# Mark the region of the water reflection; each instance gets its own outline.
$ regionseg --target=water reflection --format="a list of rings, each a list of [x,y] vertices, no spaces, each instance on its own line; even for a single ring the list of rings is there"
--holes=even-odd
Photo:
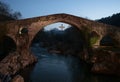
[[[95,75],[91,74],[88,69],[89,68],[87,64],[79,59],[75,57],[69,56],[64,56],[61,54],[62,55],[52,54],[48,53],[46,49],[40,48],[37,44],[35,45],[31,48],[34,53],[36,56],[37,58],[38,56],[38,61],[34,67],[30,74],[30,82],[120,82],[120,81],[119,77],[111,76]]]

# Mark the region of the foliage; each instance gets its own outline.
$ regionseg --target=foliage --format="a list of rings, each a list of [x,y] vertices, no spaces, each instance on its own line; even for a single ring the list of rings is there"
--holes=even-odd
[[[33,41],[33,43],[39,43],[43,46],[42,47],[48,48],[48,50],[55,50],[63,52],[65,54],[76,54],[82,51],[84,43],[82,34],[81,33],[78,29],[74,27],[71,27],[64,30],[64,31],[56,29],[56,28],[52,30],[48,31],[43,31],[45,30],[40,31],[36,36]]]
[[[91,38],[90,39],[90,45],[92,46],[93,45],[98,41],[99,37],[93,37]]]
[[[84,26],[80,27],[82,28],[82,35],[84,36],[84,40],[86,44],[85,43],[86,47],[91,47],[90,42],[90,33],[89,35],[90,29],[87,28],[89,27]]]
[[[107,17],[96,20],[96,21],[107,24],[112,25],[119,27],[120,27],[120,13],[116,13],[118,14],[114,14],[111,16]]]
[[[20,12],[16,12],[16,10],[14,13],[12,9],[10,9],[9,5],[1,1],[0,2],[0,21],[5,21],[10,20],[17,19],[21,17],[21,13]],[[6,27],[7,26],[1,23],[0,26],[0,43],[2,41],[3,37],[6,33],[7,32]]]
[[[100,35],[96,33],[98,32],[92,31],[90,34],[90,45],[93,46],[98,40],[100,36],[98,36]]]
[[[0,15],[2,15],[13,18],[14,19],[19,19],[21,17],[21,13],[16,11],[15,12],[11,9],[10,9],[9,5],[1,1],[0,2]]]

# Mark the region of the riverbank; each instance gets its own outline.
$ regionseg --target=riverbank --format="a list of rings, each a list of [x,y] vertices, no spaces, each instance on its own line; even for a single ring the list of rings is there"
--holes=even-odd
[[[22,55],[17,52],[13,52],[15,53],[11,53],[0,62],[0,73],[3,77],[10,76],[6,78],[0,78],[1,82],[2,82],[6,79],[11,78],[9,80],[13,79],[10,77],[14,75],[21,69],[24,69],[25,67],[30,65],[31,64],[32,64],[37,61],[36,57],[34,55],[30,54],[22,54]]]
[[[102,46],[104,47],[94,48],[93,50],[91,58],[90,56],[90,61],[93,65],[92,69],[90,70],[94,73],[101,74],[114,75],[118,75],[119,77],[120,73],[120,69],[119,71],[120,67],[120,50],[119,52],[120,48],[108,47],[106,47]]]
[[[98,48],[94,48],[91,53],[93,54],[90,54],[85,50],[77,55],[72,55],[76,57],[76,56],[85,61],[84,62],[86,61],[89,64],[87,65],[91,65],[91,67],[89,67],[89,71],[91,68],[91,72],[95,74],[111,75],[115,75],[116,76],[117,74],[119,78],[120,72],[120,55],[119,48],[102,47]],[[25,76],[19,76],[19,73],[20,69],[26,70],[24,71],[24,72],[28,70],[29,75],[31,70],[33,70],[32,68],[30,71],[29,66],[30,65],[30,67],[32,66],[30,64],[32,64],[37,61],[36,60],[36,59],[35,55],[29,54],[31,55],[21,55],[17,52],[13,52],[15,53],[11,53],[0,62],[0,72],[1,74],[6,76],[7,75],[11,75],[9,76],[13,75],[12,79],[14,80],[15,77],[15,81],[17,79],[21,80],[24,78],[23,82],[24,80],[28,82],[29,77],[28,76],[24,74]],[[48,55],[48,53],[53,54],[58,54],[62,56],[66,56],[66,57],[70,55],[65,55],[58,52],[60,51],[56,51],[48,52],[46,49],[42,48],[38,47],[40,46],[34,46],[34,48],[33,49],[35,53],[39,54],[39,55],[36,55],[39,57],[43,56],[46,57],[45,53],[47,52]],[[27,69],[26,68],[26,66],[28,66]],[[40,54],[44,54],[42,55],[40,55]],[[34,66],[32,67],[33,69],[34,67]],[[18,74],[17,76],[15,75]]]
[[[52,82],[97,82],[95,81],[102,82],[118,82],[120,81],[119,76],[114,75],[110,74],[102,74],[102,73],[100,74],[91,72],[91,69],[93,65],[93,63],[90,64],[85,62],[86,61],[81,60],[78,56],[76,58],[76,56],[60,54],[46,52],[48,51],[44,49],[42,49],[38,47],[35,48],[35,45],[34,48],[32,50],[37,58],[38,58],[38,62],[32,67],[31,66],[24,69],[19,74],[25,78],[29,78],[24,81],[27,82],[47,82],[51,81],[52,79]],[[66,77],[66,81],[63,80],[65,80],[64,77]],[[71,80],[67,79],[70,78],[71,78]],[[71,76],[72,74],[72,78]],[[49,81],[47,81],[48,79]]]

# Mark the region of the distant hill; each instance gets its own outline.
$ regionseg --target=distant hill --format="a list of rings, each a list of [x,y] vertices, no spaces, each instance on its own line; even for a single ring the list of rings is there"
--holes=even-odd
[[[118,14],[114,14],[111,16],[107,17],[96,20],[96,21],[107,24],[115,26],[120,27],[120,13],[116,13]]]

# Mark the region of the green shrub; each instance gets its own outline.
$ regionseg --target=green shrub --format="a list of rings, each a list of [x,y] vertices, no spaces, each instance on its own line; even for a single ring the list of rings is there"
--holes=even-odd
[[[98,41],[99,37],[91,37],[90,40],[90,45],[92,46],[93,45]]]

